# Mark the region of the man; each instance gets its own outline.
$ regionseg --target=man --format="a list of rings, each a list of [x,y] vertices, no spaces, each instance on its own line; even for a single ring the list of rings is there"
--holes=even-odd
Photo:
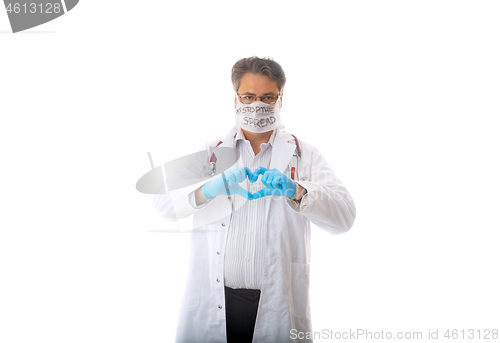
[[[310,222],[332,234],[344,233],[350,229],[355,219],[355,206],[349,194],[316,148],[281,130],[280,112],[286,79],[283,69],[274,60],[251,57],[238,60],[232,69],[232,80],[235,93],[236,125],[224,138],[207,144],[207,148],[218,146],[238,149],[240,157],[236,165],[201,185],[197,185],[181,196],[155,195],[155,207],[165,218],[175,205],[188,209],[183,213],[194,214],[194,227],[197,232],[192,234],[192,249],[187,283],[177,329],[177,342],[298,342],[300,335],[290,333],[311,332],[309,295]]]

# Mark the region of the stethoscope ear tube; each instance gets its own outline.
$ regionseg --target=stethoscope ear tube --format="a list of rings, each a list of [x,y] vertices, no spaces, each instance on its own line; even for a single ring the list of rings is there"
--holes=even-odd
[[[231,195],[229,190],[227,181],[225,177],[225,173],[223,171],[221,174],[223,180],[227,195],[229,199]]]
[[[296,180],[300,180],[299,177],[299,161],[301,157],[301,151],[300,146],[298,140],[296,136],[292,134],[293,139],[294,138],[296,146],[296,154],[293,155],[297,157],[296,158]],[[291,178],[295,180],[295,178]],[[294,174],[293,176],[295,176]]]
[[[300,159],[301,156],[301,151],[298,140],[295,135],[292,134],[292,138],[293,137],[295,141],[297,154]]]

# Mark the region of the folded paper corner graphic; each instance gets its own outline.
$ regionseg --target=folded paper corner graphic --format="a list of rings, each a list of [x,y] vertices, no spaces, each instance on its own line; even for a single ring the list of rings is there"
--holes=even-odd
[[[193,185],[209,179],[222,173],[234,165],[239,160],[239,153],[237,149],[228,147],[218,147],[211,149],[210,154],[205,151],[199,151],[176,159],[155,167],[154,166],[137,181],[136,186],[137,191],[147,194],[166,194],[167,190],[170,192]],[[213,169],[211,163],[215,164]],[[213,153],[215,158],[211,157]]]
[[[4,0],[5,6],[13,33],[26,30],[43,24],[55,19],[63,15],[72,9],[78,4],[79,0]]]
[[[80,0],[62,0],[65,2],[66,6],[66,10],[69,11],[75,7],[79,1]]]

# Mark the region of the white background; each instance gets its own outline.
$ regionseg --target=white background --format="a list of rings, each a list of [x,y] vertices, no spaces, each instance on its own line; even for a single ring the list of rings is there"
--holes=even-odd
[[[176,223],[162,221],[153,210],[150,196],[135,191],[135,182],[151,168],[146,153],[151,150],[156,165],[191,152],[206,141],[219,138],[233,126],[233,95],[229,69],[240,58],[254,55],[273,58],[283,66],[288,79],[283,98],[282,120],[288,131],[319,148],[350,192],[357,206],[357,219],[350,232],[334,237],[312,226],[312,305],[314,330],[421,331],[455,329],[500,329],[498,264],[499,256],[499,169],[500,7],[497,1],[263,1],[241,2],[187,1],[82,1],[65,16],[28,31],[12,34],[6,12],[0,9],[0,176],[0,342],[173,342],[189,235],[166,232],[190,226],[190,218]]]

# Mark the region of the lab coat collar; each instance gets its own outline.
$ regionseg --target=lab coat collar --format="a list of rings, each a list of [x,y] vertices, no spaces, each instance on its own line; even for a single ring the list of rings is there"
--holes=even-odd
[[[295,150],[295,143],[289,143],[289,141],[293,139],[292,135],[288,132],[276,130],[276,137],[275,137],[270,165],[270,169],[276,168],[278,171],[283,172],[290,161]]]
[[[237,133],[238,129],[238,126],[235,125],[228,133],[224,138],[222,141],[222,143],[220,146],[226,147],[230,147],[235,148],[236,144],[236,140],[235,137]]]
[[[276,168],[278,171],[283,172],[290,161],[292,157],[295,150],[295,144],[293,141],[293,136],[289,133],[278,129],[273,133],[274,137],[274,141],[272,144],[272,154],[270,164],[270,169]],[[236,144],[236,138],[238,131],[239,127],[235,125],[228,133],[222,142],[221,146],[235,148]],[[292,143],[288,142],[292,139]]]
[[[237,127],[237,132],[235,138],[236,141],[240,140],[247,140],[241,128],[239,127]],[[274,129],[270,137],[268,142],[273,146],[274,144],[276,134],[278,130]]]

